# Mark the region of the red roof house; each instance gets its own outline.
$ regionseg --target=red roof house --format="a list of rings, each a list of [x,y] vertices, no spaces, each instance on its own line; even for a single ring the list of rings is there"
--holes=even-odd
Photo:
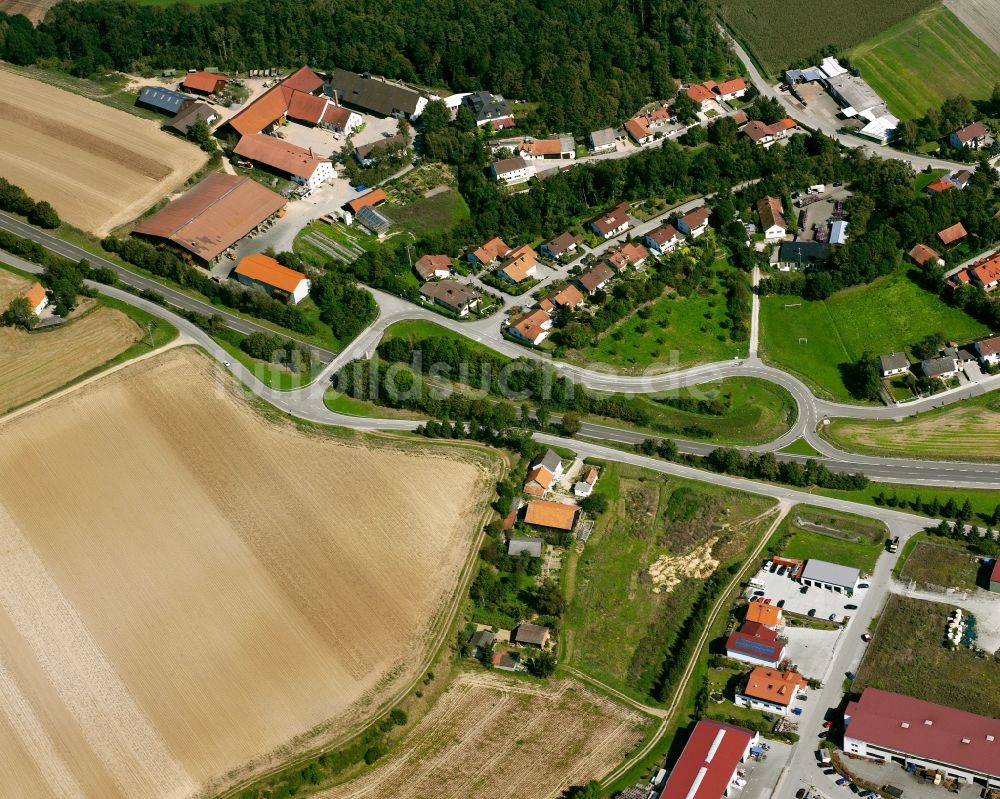
[[[938,232],[937,236],[943,244],[948,245],[960,240],[966,236],[967,232],[961,222],[958,222]]]

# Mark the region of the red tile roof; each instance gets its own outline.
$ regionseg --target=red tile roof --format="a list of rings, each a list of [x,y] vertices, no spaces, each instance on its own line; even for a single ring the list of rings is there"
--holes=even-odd
[[[784,646],[777,638],[777,632],[755,622],[745,622],[739,630],[731,633],[726,643],[727,650],[731,650],[767,662],[774,662],[780,659]]]
[[[351,111],[343,107],[334,105],[330,102],[326,107],[321,121],[325,124],[337,127],[345,128],[350,120]]]
[[[867,687],[858,701],[849,703],[845,713],[847,724],[845,736],[878,746],[1000,778],[1000,721],[891,692]]]
[[[533,342],[546,331],[543,325],[549,322],[549,316],[544,310],[538,309],[528,314],[512,326],[524,339]]]
[[[938,193],[955,188],[954,184],[942,177],[939,177],[927,185],[926,190],[933,193]]]
[[[701,226],[707,222],[709,217],[709,211],[708,207],[703,205],[683,216],[681,220],[687,225],[689,229],[695,229]]]
[[[993,336],[976,342],[976,348],[980,355],[985,356],[992,355],[1000,353],[1000,336]],[[997,558],[991,573],[991,580],[1000,580],[1000,558]]]
[[[290,293],[294,292],[302,281],[308,279],[305,274],[289,268],[281,264],[274,259],[264,254],[255,254],[244,257],[236,268],[235,273]]]
[[[934,250],[926,245],[921,243],[916,245],[910,250],[908,254],[917,264],[922,266],[930,261],[939,259],[940,255]]]
[[[473,254],[482,264],[488,264],[498,259],[507,255],[511,252],[511,248],[499,237],[496,237],[486,242],[474,251]]]
[[[196,72],[192,73],[188,73],[182,83],[183,88],[206,93],[211,93],[215,91],[217,85],[220,81],[224,83],[230,80],[227,76],[220,74],[209,72]]]
[[[243,136],[234,149],[234,153],[248,159],[265,165],[282,172],[305,179],[311,178],[317,167],[326,160],[312,153],[311,151],[275,137],[260,133]]]
[[[579,508],[575,505],[543,500],[533,500],[528,503],[525,518],[525,523],[557,529],[571,530],[575,521],[576,515]]]
[[[715,96],[711,90],[700,84],[696,84],[689,87],[686,91],[688,97],[698,103],[701,103],[705,101],[713,100]]]
[[[747,696],[784,706],[790,705],[798,689],[806,685],[806,681],[801,675],[794,671],[782,672],[765,667],[756,667],[750,673],[742,693]]]
[[[672,225],[667,224],[659,227],[647,234],[647,237],[658,245],[662,247],[674,240],[679,240],[682,236]]]
[[[938,232],[939,239],[946,245],[950,244],[963,238],[968,234],[961,222],[958,222],[953,225],[946,228]]]
[[[638,142],[650,136],[651,134],[644,120],[637,118],[633,118],[626,121],[624,125],[627,132]]]
[[[281,83],[270,89],[245,108],[230,119],[227,124],[243,136],[260,132],[283,117],[288,109],[288,98],[291,93],[291,89],[284,88]]]
[[[565,306],[574,308],[584,302],[584,295],[574,286],[570,283],[557,293],[552,296],[552,302],[560,306]]]
[[[990,582],[996,582],[1000,581],[1000,558],[997,558],[994,563],[990,576]],[[1000,336],[991,340],[996,342],[994,352],[1000,352]],[[983,354],[993,354],[984,352]]]
[[[368,206],[373,206],[385,201],[387,196],[383,189],[379,187],[349,202],[348,205],[352,212],[356,213],[362,208]]]
[[[763,231],[776,226],[784,228],[784,221],[782,204],[779,199],[771,196],[767,196],[760,199],[757,204],[757,209]]]
[[[328,102],[325,98],[294,90],[290,95],[288,105],[287,115],[296,120],[305,121],[315,125],[322,121]]]
[[[721,95],[728,95],[746,89],[746,83],[742,76],[722,82],[715,87],[716,92]]]
[[[35,282],[21,295],[28,300],[32,310],[38,307],[46,297],[46,290],[39,282]]]
[[[282,81],[281,85],[294,90],[311,94],[319,90],[323,85],[323,80],[316,73],[305,65]]]
[[[969,271],[976,280],[981,284],[985,286],[1000,281],[1000,250],[987,258],[981,260],[970,267]]]
[[[661,799],[719,799],[724,796],[738,766],[754,739],[754,733],[749,730],[715,721],[702,719],[696,725],[680,756],[672,769],[661,794]]]
[[[593,220],[592,223],[599,231],[602,235],[606,235],[622,226],[627,220],[627,213],[628,205],[625,203],[621,203],[605,215]]]
[[[977,121],[954,132],[960,142],[964,144],[975,139],[984,137],[988,134],[985,126],[982,122]]]

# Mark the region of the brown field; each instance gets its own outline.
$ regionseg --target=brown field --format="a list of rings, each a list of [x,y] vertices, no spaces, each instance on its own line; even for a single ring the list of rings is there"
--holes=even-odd
[[[618,764],[641,742],[647,718],[637,711],[614,702],[569,679],[542,686],[487,672],[467,673],[461,675],[402,744],[399,753],[363,777],[319,794],[322,799],[361,799],[388,796],[401,799],[494,799],[499,796],[540,799],[559,796],[565,788],[602,777]]]
[[[12,16],[19,14],[23,15],[36,24],[42,20],[49,9],[56,4],[57,0],[0,0],[0,11]]]
[[[944,0],[944,4],[970,31],[993,51],[1000,56],[1000,7],[997,0]]]
[[[141,361],[0,424],[0,725],[0,772],[4,795],[23,797],[188,797],[232,772],[268,764],[267,753],[292,752],[308,732],[312,743],[347,731],[408,685],[421,670],[436,623],[447,617],[457,582],[465,568],[495,469],[472,451],[339,440],[266,419],[243,401],[232,381],[196,350],[181,347]]]
[[[0,414],[44,395],[64,385],[80,375],[106,362],[142,337],[143,329],[126,315],[117,310],[101,307],[66,325],[49,331],[31,333],[0,326]],[[28,281],[0,269],[0,309],[5,309],[11,298],[29,285]]]
[[[162,132],[156,122],[140,118],[49,85],[5,71],[0,71],[0,175],[25,189],[33,198],[50,202],[66,222],[100,236],[138,216],[165,195],[181,186],[206,160],[206,155],[192,144]]]

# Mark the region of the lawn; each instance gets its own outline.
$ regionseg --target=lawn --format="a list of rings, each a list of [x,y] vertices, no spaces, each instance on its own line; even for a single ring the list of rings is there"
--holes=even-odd
[[[975,515],[972,524],[986,525],[1000,501],[1000,491],[984,489],[967,489],[930,486],[912,486],[872,482],[865,489],[857,491],[847,491],[818,488],[807,489],[812,493],[876,506],[875,498],[881,494],[888,497],[895,497],[902,503],[914,502],[919,499],[924,502],[930,502],[936,496],[942,505],[953,498],[960,507],[967,498],[971,501]],[[912,512],[908,506],[900,505],[899,509],[905,512]]]
[[[1000,459],[1000,395],[992,392],[984,395],[925,412],[898,422],[890,420],[880,421],[833,419],[825,429],[825,435],[832,443],[845,450],[869,455],[911,458],[993,462]]]
[[[293,372],[280,364],[276,364],[252,357],[235,344],[221,337],[213,336],[214,340],[232,357],[237,360],[244,366],[259,380],[271,389],[286,391],[299,389],[309,384],[322,369],[322,365],[318,364],[309,372],[299,373]]]
[[[933,0],[896,0],[890,3],[872,3],[865,0],[846,0],[834,6],[819,0],[803,0],[794,4],[780,0],[721,0],[719,7],[724,22],[765,71],[775,77],[793,62],[810,57],[820,49],[832,44],[841,49],[849,48],[873,37],[930,5]]]
[[[798,505],[786,518],[779,529],[779,535],[787,537],[782,548],[782,554],[787,557],[805,560],[812,558],[840,564],[858,569],[864,573],[870,574],[874,569],[876,561],[884,549],[884,541],[888,531],[882,523],[857,516]]]
[[[576,352],[574,360],[583,363],[599,362],[622,370],[647,370],[653,372],[663,372],[708,362],[721,361],[747,356],[747,342],[732,342],[723,323],[727,321],[727,310],[724,290],[718,278],[730,269],[725,262],[717,262],[712,266],[715,277],[708,292],[682,298],[669,291],[650,306],[651,314],[647,320],[633,314],[598,337],[594,345]]]
[[[913,180],[915,192],[919,194],[923,192],[929,184],[938,178],[947,174],[949,170],[943,169],[934,169],[918,173]]]
[[[924,336],[941,331],[950,339],[962,341],[987,333],[986,328],[963,312],[944,303],[935,295],[919,287],[901,270],[867,285],[855,286],[839,292],[824,301],[809,301],[789,296],[765,296],[761,302],[761,346],[766,360],[803,378],[819,396],[844,401],[852,399],[844,383],[841,371],[852,366],[866,350],[876,354],[907,350]]]
[[[758,378],[730,378],[675,391],[665,398],[654,395],[636,397],[636,401],[651,414],[651,422],[647,426],[626,425],[618,420],[588,415],[588,420],[604,424],[646,430],[652,433],[702,439],[721,444],[752,445],[769,442],[786,432],[796,419],[797,408],[790,394],[780,386]],[[669,399],[719,400],[724,410],[719,415],[678,408],[667,403]]]
[[[424,235],[445,232],[470,216],[470,210],[463,197],[453,187],[442,187],[443,190],[402,206],[385,205],[384,209],[387,215],[400,227],[419,237]]]
[[[889,598],[851,689],[852,693],[860,693],[864,687],[870,686],[994,718],[1000,717],[1000,671],[992,658],[980,658],[968,649],[948,650],[943,644],[948,615],[955,605],[930,602],[890,594]]]
[[[794,441],[780,450],[783,453],[822,458],[823,456],[803,438],[799,438]]]
[[[851,62],[879,95],[886,101],[891,112],[901,118],[922,117],[929,107],[939,107],[945,98],[961,94],[971,99],[987,99],[1000,78],[1000,57],[975,36],[952,12],[942,5],[934,5],[855,47],[850,54]]]
[[[612,463],[604,463],[596,491],[609,499],[609,510],[598,517],[596,527],[577,563],[564,624],[565,659],[573,665],[613,687],[646,701],[672,649],[679,643],[675,639],[708,576],[719,567],[742,559],[762,527],[758,515],[771,506],[768,500]]]
[[[907,581],[912,580],[921,586],[949,588],[953,587],[970,590],[975,589],[980,568],[979,559],[960,546],[954,546],[922,540],[917,542],[908,555],[899,572],[899,577]]]

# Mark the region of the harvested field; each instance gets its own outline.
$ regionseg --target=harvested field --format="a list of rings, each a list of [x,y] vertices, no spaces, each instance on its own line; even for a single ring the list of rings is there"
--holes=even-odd
[[[1000,56],[1000,10],[996,0],[944,0],[944,5],[980,40]]]
[[[64,385],[80,375],[106,362],[144,336],[142,328],[120,311],[101,307],[68,324],[52,330],[31,333],[0,326],[0,414],[44,395]],[[0,308],[6,308],[11,298],[30,285],[28,281],[0,269]]]
[[[565,788],[599,778],[616,766],[642,739],[646,719],[642,714],[595,693],[572,679],[541,686],[487,673],[463,673],[403,743],[400,753],[363,777],[318,795],[325,799],[359,799],[392,795],[401,799],[492,799],[500,795],[536,799],[559,796]]]
[[[0,12],[3,12],[10,16],[21,14],[28,18],[31,22],[36,24],[42,20],[49,9],[56,4],[57,0],[0,0]]]
[[[40,82],[0,70],[0,175],[25,189],[35,199],[50,201],[65,222],[101,236],[134,218],[179,186],[206,161],[206,155],[192,144],[162,132],[155,121],[145,120]]]
[[[297,736],[312,732],[311,742],[349,730],[412,680],[464,570],[488,490],[497,476],[474,452],[346,442],[264,419],[242,400],[237,387],[197,350],[178,348],[139,362],[0,425],[0,738],[0,763],[32,759],[6,775],[5,792],[21,797],[187,797],[233,770],[268,763],[267,753],[293,750]]]

